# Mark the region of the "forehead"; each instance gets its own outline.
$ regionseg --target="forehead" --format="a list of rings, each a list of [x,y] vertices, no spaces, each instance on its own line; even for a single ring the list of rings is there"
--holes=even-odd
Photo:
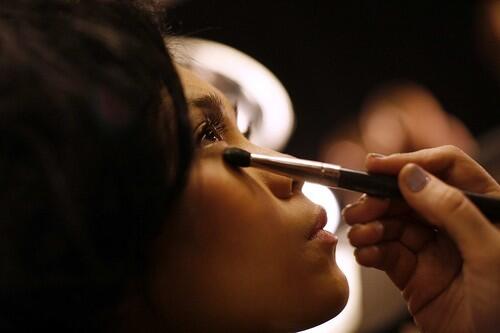
[[[185,95],[188,101],[196,99],[208,95],[213,95],[215,94],[223,100],[224,104],[227,104],[228,102],[223,93],[206,81],[202,79],[198,76],[192,71],[181,66],[177,66],[177,68],[184,90]]]
[[[206,94],[213,93],[216,89],[209,84],[209,83],[205,81],[200,78],[190,70],[178,65],[177,68],[182,84],[184,88],[184,92],[188,100],[196,98]]]
[[[184,93],[189,104],[191,102],[204,97],[212,95],[217,95],[222,103],[222,110],[225,115],[231,118],[235,116],[232,112],[228,112],[228,110],[232,110],[232,106],[231,104],[220,90],[219,90],[206,81],[202,79],[198,76],[192,71],[184,67],[177,65],[177,70],[179,74],[180,78],[182,84],[184,89]]]

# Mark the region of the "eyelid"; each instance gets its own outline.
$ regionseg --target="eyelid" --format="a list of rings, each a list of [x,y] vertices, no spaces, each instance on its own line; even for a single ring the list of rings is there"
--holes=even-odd
[[[199,122],[193,129],[192,131],[194,136],[195,136],[198,131],[199,133],[200,128],[206,125],[207,123],[206,117],[205,119],[204,117],[203,121]]]
[[[224,122],[222,113],[216,112],[213,111],[215,110],[201,108],[202,114],[202,119],[195,127],[194,126],[193,133],[197,132],[199,128],[208,123],[219,125]]]

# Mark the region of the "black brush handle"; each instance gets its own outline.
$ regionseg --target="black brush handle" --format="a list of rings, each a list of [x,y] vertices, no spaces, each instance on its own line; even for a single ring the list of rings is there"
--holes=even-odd
[[[344,189],[365,193],[372,196],[390,198],[401,198],[402,196],[398,184],[397,178],[393,176],[376,174],[376,175],[360,171],[345,169],[341,169],[337,187]]]
[[[402,196],[398,184],[397,178],[393,176],[375,174],[371,174],[364,172],[346,169],[341,169],[338,185],[339,188],[365,193],[372,196],[390,198],[401,198]],[[493,222],[496,221],[500,222],[500,198],[480,194],[466,191],[462,191],[474,205],[475,204],[482,213]]]
[[[475,204],[482,213],[489,219],[493,222],[500,222],[500,198],[496,198],[491,196],[481,194],[465,191],[462,192],[468,197],[471,202]]]

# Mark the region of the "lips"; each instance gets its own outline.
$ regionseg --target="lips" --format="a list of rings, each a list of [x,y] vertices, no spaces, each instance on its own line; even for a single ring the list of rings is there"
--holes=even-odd
[[[316,222],[314,226],[311,231],[310,235],[309,240],[317,242],[321,242],[321,244],[326,245],[329,251],[337,244],[338,240],[337,236],[331,232],[323,229],[326,225],[327,221],[327,215],[325,209],[319,206],[318,212],[316,216]]]
[[[327,214],[324,208],[320,206],[319,207],[318,212],[316,216],[315,222],[316,222],[309,235],[309,239],[315,239],[319,232],[323,230],[327,223]]]

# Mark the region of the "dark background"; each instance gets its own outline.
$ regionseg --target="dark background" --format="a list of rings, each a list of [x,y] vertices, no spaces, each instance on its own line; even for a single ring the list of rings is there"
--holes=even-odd
[[[270,1],[191,0],[181,2],[171,9],[169,18],[174,33],[216,40],[242,50],[268,67],[283,83],[291,96],[297,119],[296,129],[286,151],[302,157],[314,158],[322,138],[349,117],[354,117],[359,110],[364,97],[381,83],[399,79],[411,80],[424,85],[433,91],[447,111],[461,118],[474,134],[478,135],[498,124],[497,112],[500,108],[498,82],[483,61],[477,46],[477,10],[475,1],[454,0],[442,1]]]

